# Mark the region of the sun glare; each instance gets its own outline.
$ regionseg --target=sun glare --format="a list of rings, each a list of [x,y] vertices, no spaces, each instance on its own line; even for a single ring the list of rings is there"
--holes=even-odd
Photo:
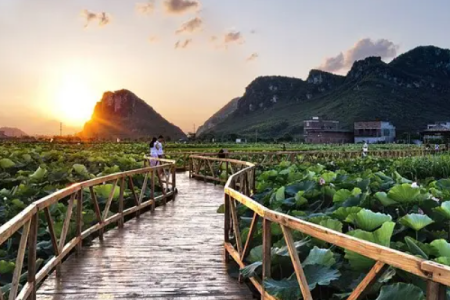
[[[97,99],[97,96],[82,77],[76,74],[68,74],[62,78],[57,90],[55,100],[55,111],[60,121],[72,126],[80,126],[90,119]]]

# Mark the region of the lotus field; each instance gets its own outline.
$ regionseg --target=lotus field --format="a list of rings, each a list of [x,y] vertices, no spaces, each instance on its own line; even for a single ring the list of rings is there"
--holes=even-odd
[[[345,160],[291,163],[286,161],[266,169],[258,169],[257,188],[254,199],[269,208],[355,237],[445,264],[450,266],[450,155],[415,158],[393,159],[372,158]],[[114,173],[143,167],[144,156],[148,151],[147,143],[125,144],[115,144],[109,143],[88,145],[43,143],[39,144],[0,144],[0,226],[23,210],[30,203],[77,182]],[[295,242],[314,299],[344,299],[362,279],[375,262],[356,254],[295,232]],[[287,249],[283,241],[281,230],[275,223],[272,227],[272,279],[263,282],[267,291],[280,299],[300,299],[300,292]],[[370,299],[406,299],[411,300],[424,299],[425,282],[414,276],[390,267],[378,280],[366,297]],[[20,232],[0,246],[0,288],[7,294],[15,266]],[[254,238],[250,254],[247,259],[248,266],[240,271],[244,277],[259,276],[261,272],[262,248],[262,229],[260,228]],[[45,216],[40,216],[40,226],[38,232],[37,254],[41,265],[54,254]],[[67,206],[62,200],[50,208],[57,237],[61,232]],[[90,199],[90,195],[87,190],[83,195],[83,224],[87,228],[97,220]],[[118,198],[118,187],[113,191],[112,183],[94,187],[102,210],[109,195],[114,192],[114,200]],[[239,205],[242,239],[245,243],[253,214],[243,206]],[[167,145],[166,149],[182,153],[199,150],[195,147]],[[132,202],[130,190],[125,190],[124,199],[126,206]],[[135,186],[142,186],[143,177],[136,176]],[[75,228],[70,227],[68,238],[74,236]],[[117,212],[117,202],[111,206],[111,212]],[[26,282],[26,272],[21,276],[21,283]],[[217,150],[216,146],[209,146],[212,150]]]
[[[398,159],[376,159],[372,158],[295,164],[285,161],[274,167],[260,171],[257,181],[257,191],[253,198],[268,208],[365,240],[450,266],[450,178],[450,156],[444,156]],[[314,299],[346,299],[368,272],[375,262],[351,251],[345,250],[294,231],[295,244],[310,288]],[[277,224],[272,223],[272,278],[265,280],[264,285],[268,292],[280,299],[301,299],[301,294],[281,229]],[[375,299],[379,300],[398,299],[418,300],[425,299],[426,282],[416,276],[390,267],[371,288],[365,299]],[[260,276],[262,271],[262,227],[253,237],[251,250],[247,260],[248,266],[239,271],[245,277]],[[241,216],[241,229],[242,243],[246,241],[253,212],[239,204],[238,209]]]

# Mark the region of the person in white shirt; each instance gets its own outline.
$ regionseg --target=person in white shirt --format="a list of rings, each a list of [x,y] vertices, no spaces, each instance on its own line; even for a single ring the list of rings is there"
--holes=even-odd
[[[160,158],[164,158],[163,144],[164,140],[164,139],[162,135],[161,134],[158,138],[157,145],[158,157]]]
[[[363,157],[366,157],[368,153],[368,146],[367,142],[364,142],[362,154]]]
[[[158,139],[157,141],[156,137],[153,137],[151,142],[150,143],[150,156],[153,158],[158,158],[158,150],[157,148],[158,144]],[[158,161],[156,160],[152,160],[151,159],[150,164],[152,167],[157,165],[158,163]]]

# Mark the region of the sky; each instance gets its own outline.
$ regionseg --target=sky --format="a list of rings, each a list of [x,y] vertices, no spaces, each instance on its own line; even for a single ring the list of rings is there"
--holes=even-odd
[[[197,0],[0,0],[0,126],[18,127],[29,134],[59,134],[59,122],[63,123],[64,133],[75,133],[89,119],[95,105],[105,91],[128,89],[144,100],[167,119],[186,132],[192,131],[233,98],[242,96],[250,82],[258,76],[281,75],[306,79],[310,70],[316,68],[345,75],[355,60],[375,55],[389,61],[400,54],[420,45],[433,45],[450,49],[448,34],[450,30],[450,0],[423,1],[419,0],[277,0]]]

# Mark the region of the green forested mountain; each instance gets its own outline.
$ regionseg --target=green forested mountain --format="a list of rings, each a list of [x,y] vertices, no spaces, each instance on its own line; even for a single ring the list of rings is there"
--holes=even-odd
[[[258,132],[258,136],[275,138],[287,135],[296,137],[302,134],[303,120],[316,116],[340,121],[344,128],[351,129],[353,122],[357,121],[378,119],[392,122],[399,132],[413,132],[423,129],[428,122],[450,120],[450,50],[424,45],[399,56],[389,63],[385,63],[378,57],[371,57],[355,62],[346,76],[340,76],[313,69],[306,80],[277,76],[257,77],[246,89],[245,93],[239,100],[235,111],[218,123],[202,132],[203,136],[223,137],[228,135],[253,136]]]

